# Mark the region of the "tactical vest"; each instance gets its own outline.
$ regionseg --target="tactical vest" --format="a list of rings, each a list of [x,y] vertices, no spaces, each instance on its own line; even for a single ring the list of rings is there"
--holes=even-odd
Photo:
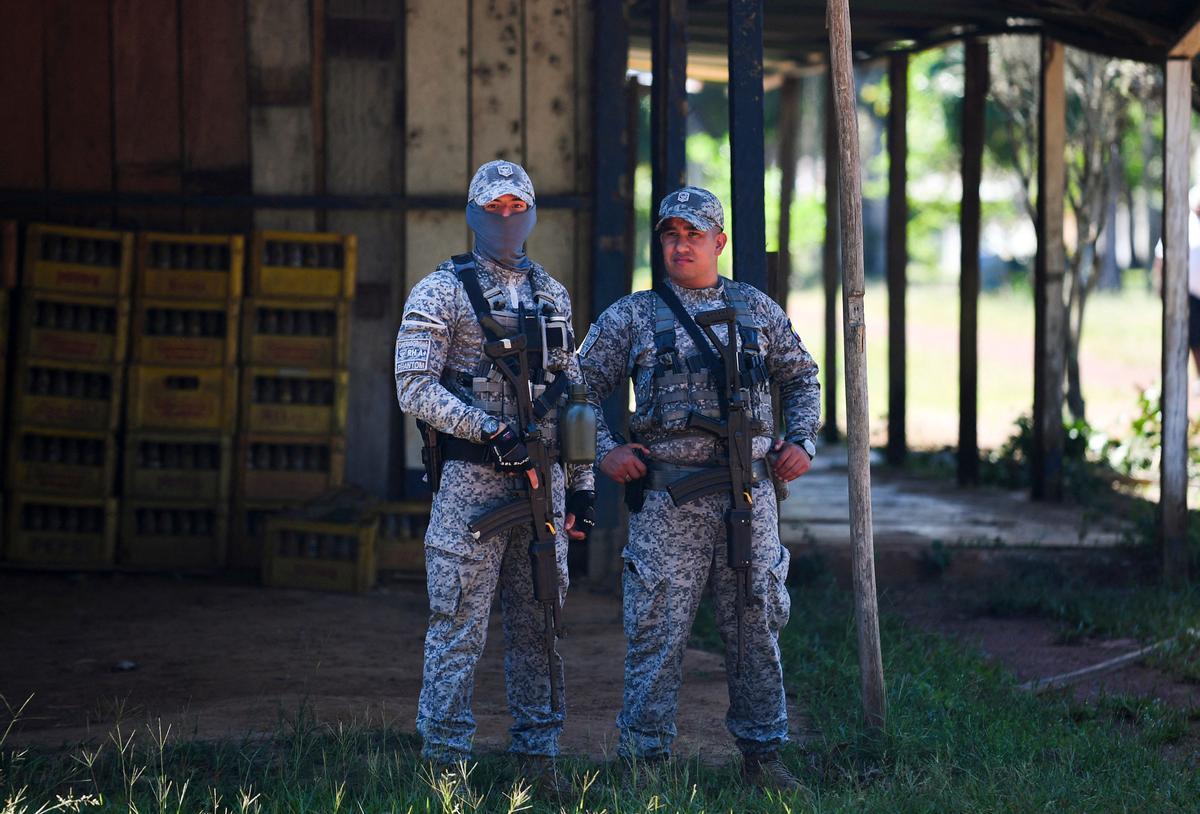
[[[676,317],[666,302],[656,293],[655,333],[654,337],[656,362],[651,381],[651,391],[658,424],[666,430],[683,429],[690,413],[697,412],[715,419],[724,418],[719,407],[713,406],[721,403],[718,378],[715,371],[710,370],[703,355],[698,351],[683,358],[676,347]],[[751,391],[768,380],[768,373],[759,342],[758,329],[751,318],[748,305],[740,286],[727,278],[724,282],[725,294],[730,306],[734,309],[739,336],[739,365],[743,386]]]
[[[556,406],[566,392],[567,376],[565,370],[557,375],[548,369],[549,354],[556,349],[574,350],[567,315],[557,312],[554,298],[536,288],[536,274],[532,270],[529,277],[534,306],[533,313],[526,312],[523,305],[513,312],[503,289],[497,286],[484,291],[480,285],[474,259],[469,253],[452,257],[455,272],[466,293],[487,341],[524,335],[526,339],[532,399],[539,419]],[[491,360],[484,354],[471,374],[448,370],[458,387],[451,387],[466,401],[505,422],[511,422],[517,418],[516,395]]]

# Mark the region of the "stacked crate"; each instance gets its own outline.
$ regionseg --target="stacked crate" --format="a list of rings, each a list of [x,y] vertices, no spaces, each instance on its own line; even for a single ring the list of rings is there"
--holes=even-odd
[[[101,568],[113,565],[118,505],[114,497],[117,447],[127,335],[133,236],[126,233],[35,224],[27,227],[23,288],[19,306],[16,366],[7,459],[8,521],[5,549],[7,561],[30,565],[75,568]]]
[[[134,309],[124,465],[124,494],[118,562],[127,567],[209,569],[223,566],[226,558],[232,442],[236,424],[238,370],[236,365],[245,240],[240,236],[144,233],[138,238],[136,295]]]
[[[348,365],[349,305],[354,293],[357,242],[353,235],[276,232],[255,232],[252,245],[249,282],[250,296],[245,299],[241,340],[242,381],[240,403],[240,433],[236,447],[236,474],[232,566],[256,567],[263,562],[262,535],[264,519],[287,506],[312,499],[342,484],[349,380]]]

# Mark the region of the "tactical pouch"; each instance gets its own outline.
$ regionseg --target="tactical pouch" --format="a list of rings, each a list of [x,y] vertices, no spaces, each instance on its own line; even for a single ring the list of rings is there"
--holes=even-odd
[[[730,509],[726,516],[728,540],[728,565],[734,569],[747,568],[751,565],[752,557],[751,535],[752,525],[752,509]]]
[[[416,421],[418,429],[421,434],[423,443],[421,455],[426,474],[428,484],[432,492],[436,493],[440,486],[440,481],[443,465],[443,460],[440,442],[440,435],[437,430],[422,421]]]

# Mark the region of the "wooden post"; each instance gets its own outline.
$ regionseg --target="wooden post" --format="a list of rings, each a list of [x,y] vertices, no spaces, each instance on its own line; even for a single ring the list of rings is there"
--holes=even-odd
[[[961,256],[959,353],[959,413],[957,479],[960,485],[976,484],[979,477],[979,458],[977,434],[978,330],[978,300],[980,288],[980,189],[984,145],[985,107],[988,84],[988,46],[986,40],[972,39],[965,44],[965,86],[962,131],[962,198],[960,212]]]
[[[837,443],[840,439],[838,424],[837,375],[838,366],[837,343],[837,302],[839,269],[838,156],[838,133],[835,121],[832,82],[832,75],[826,87],[824,157],[824,173],[826,230],[823,251],[824,331],[824,356],[822,368],[825,399],[824,419],[822,434],[826,443]]]
[[[1191,109],[1191,63],[1189,58],[1171,58],[1165,63],[1163,248],[1162,417],[1161,490],[1160,501],[1164,580],[1170,586],[1180,586],[1188,582],[1187,488],[1188,286],[1189,229],[1188,224],[1188,200]]]
[[[856,620],[864,714],[868,729],[879,730],[884,726],[886,707],[874,567],[871,506],[868,392],[864,298],[865,293],[860,163],[848,0],[828,0],[831,77],[839,140],[841,239],[843,255],[843,307],[846,368],[848,468],[850,507],[850,530],[853,547]]]
[[[626,84],[628,13],[623,0],[599,0],[594,17],[593,82],[593,208],[592,271],[589,321],[593,323],[607,307],[631,290],[631,268],[629,251],[631,243],[632,183],[629,155],[637,145],[636,81],[631,89]],[[589,543],[588,576],[591,581],[605,581],[617,560],[622,538],[620,488],[608,477],[596,478],[597,516],[604,520],[594,531]],[[622,386],[602,405],[610,428],[621,431],[629,394]],[[632,95],[634,116],[630,117],[630,96]]]
[[[799,100],[801,86],[799,77],[790,76],[785,78],[780,89],[778,129],[778,160],[781,172],[778,238],[778,268],[769,287],[769,295],[786,310],[792,267],[790,245],[791,208],[794,196],[796,177],[797,150],[801,111]]]
[[[686,81],[686,0],[652,0],[652,27],[651,152],[652,186],[650,213],[652,235],[650,257],[653,280],[658,282],[665,274],[657,238],[653,236],[659,202],[667,193],[686,184],[686,128],[687,106]]]
[[[733,277],[766,292],[764,187],[763,107],[763,0],[729,0],[728,88],[731,153],[731,196]]]
[[[887,211],[888,364],[888,423],[886,459],[891,466],[904,465],[907,451],[906,422],[906,288],[907,241],[906,237],[908,214],[906,183],[907,131],[906,125],[907,105],[908,54],[898,53],[889,57],[889,77],[890,103],[887,127],[889,166],[889,181]]]
[[[1043,35],[1041,42],[1041,88],[1039,110],[1037,231],[1038,243],[1034,281],[1035,339],[1033,426],[1033,446],[1031,458],[1031,493],[1035,500],[1061,501],[1063,492],[1062,474],[1063,430],[1062,414],[1065,355],[1065,310],[1063,304],[1063,280],[1065,268],[1065,251],[1063,239],[1063,220],[1065,185],[1064,141],[1065,135],[1064,46]]]

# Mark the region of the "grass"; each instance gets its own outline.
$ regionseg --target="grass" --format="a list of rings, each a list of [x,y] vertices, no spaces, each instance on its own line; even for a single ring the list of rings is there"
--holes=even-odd
[[[503,755],[490,755],[452,774],[432,776],[419,759],[416,737],[366,723],[328,727],[302,712],[283,720],[273,738],[198,742],[181,740],[161,731],[115,732],[105,744],[71,751],[15,751],[0,744],[0,813],[17,814],[66,810],[148,812],[450,812],[455,811],[760,812],[1127,811],[1190,811],[1200,797],[1200,777],[1191,770],[1197,755],[1187,716],[1155,703],[1116,698],[1084,709],[1061,697],[1033,697],[1018,690],[1012,677],[957,645],[917,632],[886,616],[882,623],[889,710],[887,731],[873,738],[861,728],[857,691],[857,658],[849,596],[819,578],[793,592],[792,622],[781,637],[789,687],[799,695],[821,737],[804,750],[791,746],[784,755],[808,787],[796,800],[749,793],[739,785],[734,767],[713,768],[676,760],[661,781],[637,793],[614,766],[577,759],[563,761],[581,796],[557,807],[531,802]],[[702,613],[695,631],[699,642],[716,641],[711,614]],[[469,774],[470,795],[464,793],[463,774]]]
[[[1161,327],[1161,302],[1142,287],[1130,286],[1120,292],[1096,292],[1089,301],[1082,344],[1081,376],[1090,423],[1118,437],[1128,430],[1128,416],[1134,411],[1137,392],[1160,379]],[[941,446],[957,442],[958,402],[958,289],[951,285],[911,285],[907,294],[907,430],[912,446]],[[1028,290],[1006,288],[982,294],[979,303],[979,352],[978,419],[980,446],[996,447],[1008,436],[1017,417],[1032,410],[1033,314],[1031,294]],[[887,358],[887,293],[883,283],[871,282],[866,292],[868,367],[872,440],[877,444],[885,438],[888,395]],[[823,296],[819,288],[809,287],[792,292],[788,309],[794,325],[819,365],[824,359]],[[843,400],[841,337],[838,333],[839,401]],[[839,407],[839,421],[844,428],[844,407]]]

